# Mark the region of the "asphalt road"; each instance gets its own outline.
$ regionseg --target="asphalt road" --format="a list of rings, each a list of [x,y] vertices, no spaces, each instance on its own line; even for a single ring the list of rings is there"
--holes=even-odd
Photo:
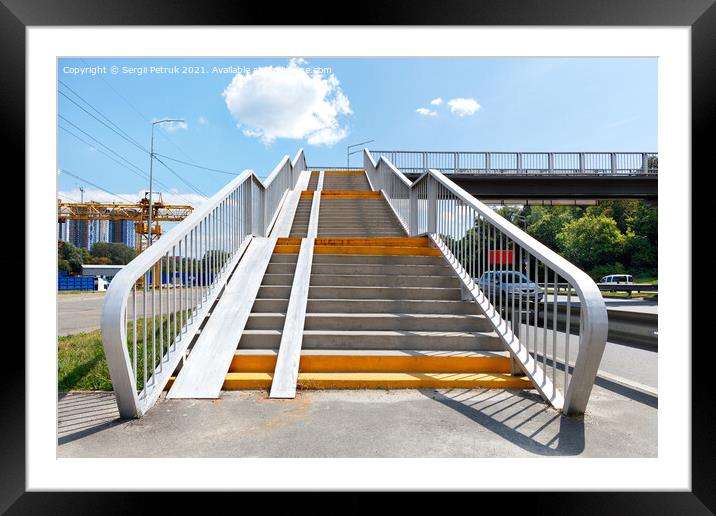
[[[92,331],[100,327],[101,313],[105,292],[89,292],[78,294],[62,294],[57,296],[58,304],[58,335],[63,336]]]
[[[88,293],[68,294],[58,295],[58,335],[63,336],[92,331],[100,328],[102,308],[106,292],[86,292]],[[138,316],[141,317],[143,310],[143,295],[139,292],[136,298]],[[131,298],[128,303],[128,317],[132,318],[133,304]],[[151,296],[147,301],[147,306],[151,307]],[[167,296],[167,290],[162,290],[162,295]],[[157,309],[159,301],[157,296],[155,301]],[[173,290],[169,290],[169,295],[173,294]]]

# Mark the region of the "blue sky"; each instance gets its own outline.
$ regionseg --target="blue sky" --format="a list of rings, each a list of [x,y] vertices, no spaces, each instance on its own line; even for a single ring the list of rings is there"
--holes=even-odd
[[[79,185],[85,188],[84,200],[123,200],[102,192],[90,183],[134,201],[140,191],[147,188],[148,154],[130,141],[149,149],[151,121],[168,117],[186,121],[155,132],[155,151],[177,159],[231,172],[253,169],[264,178],[285,154],[293,155],[302,146],[311,165],[345,165],[346,145],[372,139],[369,147],[388,150],[543,151],[657,151],[657,59],[525,58],[329,58],[300,60],[228,58],[204,59],[87,59],[60,59],[58,65],[58,127],[58,160],[60,197],[79,201]],[[155,178],[164,185],[156,187],[172,202],[197,202],[201,195],[212,195],[232,177],[196,168],[162,158],[183,180],[155,162]],[[199,73],[162,73],[157,67],[194,67]],[[362,157],[354,154],[351,165],[358,165]],[[111,131],[87,112],[116,129]],[[89,67],[104,67],[93,75]],[[144,66],[156,68],[142,74]]]

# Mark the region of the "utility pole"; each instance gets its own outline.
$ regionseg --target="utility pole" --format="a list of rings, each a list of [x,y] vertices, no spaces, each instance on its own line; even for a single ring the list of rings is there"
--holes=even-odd
[[[81,193],[81,201],[83,204],[84,200],[84,187],[80,186],[79,189]]]
[[[374,140],[370,140],[362,142],[356,144],[348,145],[347,148],[347,168],[350,168],[350,155],[360,152],[360,149],[356,151],[351,152],[350,149],[354,147],[360,146],[369,143],[376,141]]]
[[[184,120],[178,119],[164,119],[152,122],[150,150],[149,198],[148,224],[147,231],[147,247],[151,246],[153,238],[152,235],[152,220],[153,198],[153,167],[154,153],[153,149],[154,143],[154,128],[157,124],[169,122],[184,122]]]

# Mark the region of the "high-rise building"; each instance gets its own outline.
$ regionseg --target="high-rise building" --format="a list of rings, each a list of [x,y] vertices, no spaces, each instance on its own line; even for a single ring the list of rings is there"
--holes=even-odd
[[[133,247],[135,242],[134,241],[135,236],[134,223],[133,221],[121,220],[115,220],[113,221],[109,221],[108,241],[118,243],[123,243],[129,247]]]

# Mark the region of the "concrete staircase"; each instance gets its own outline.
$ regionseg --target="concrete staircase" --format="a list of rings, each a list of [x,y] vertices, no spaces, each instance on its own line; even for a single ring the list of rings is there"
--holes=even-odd
[[[371,191],[365,173],[338,171],[323,173],[317,236],[314,242],[299,361],[297,387],[306,389],[407,388],[534,388],[527,377],[515,373],[509,353],[485,316],[474,302],[462,301],[459,281],[452,269],[427,237],[410,238],[381,193]],[[271,389],[302,241],[306,237],[311,218],[313,190],[302,193],[288,238],[278,238],[249,317],[224,380],[223,389]],[[312,173],[308,187],[320,187],[319,174]]]
[[[312,197],[305,197],[300,199],[296,209],[292,225],[289,236],[296,238],[305,238],[307,235],[308,227],[310,219],[312,204]]]
[[[318,223],[318,236],[315,240],[297,384],[299,388],[343,389],[360,388],[532,388],[526,377],[512,374],[512,360],[501,341],[475,303],[463,301],[458,280],[442,256],[426,237],[409,238],[387,202],[380,193],[371,191],[365,173],[341,172],[324,172]],[[224,383],[224,389],[270,388],[274,372],[302,238],[307,235],[313,194],[306,193],[298,204],[289,238],[279,238],[245,329]]]

